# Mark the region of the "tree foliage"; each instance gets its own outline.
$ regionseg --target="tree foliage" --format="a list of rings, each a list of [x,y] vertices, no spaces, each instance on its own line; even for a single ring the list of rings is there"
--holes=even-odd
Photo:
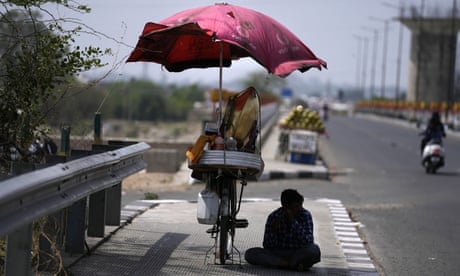
[[[119,81],[106,83],[102,83],[83,91],[75,89],[69,92],[66,98],[62,100],[49,117],[48,122],[54,126],[58,126],[63,123],[75,126],[81,121],[90,121],[97,111],[102,113],[104,118],[109,119],[135,120],[156,122],[161,121],[182,121],[186,119],[188,114],[193,108],[195,102],[204,102],[207,88],[195,84],[179,86],[180,85],[163,85],[144,80],[133,80],[128,82],[123,82]]]
[[[37,0],[17,0],[13,1],[2,1],[0,13],[0,105],[1,112],[0,123],[0,144],[14,144],[19,147],[23,147],[33,139],[36,133],[44,123],[45,116],[56,105],[48,103],[52,101],[58,101],[67,92],[77,73],[96,67],[102,66],[100,58],[105,52],[98,47],[88,46],[83,48],[74,45],[74,38],[82,30],[80,25],[70,30],[64,29],[62,25],[66,20],[62,18],[56,18],[44,8],[45,4],[53,3],[80,12],[89,12],[89,8],[66,0],[45,1]]]

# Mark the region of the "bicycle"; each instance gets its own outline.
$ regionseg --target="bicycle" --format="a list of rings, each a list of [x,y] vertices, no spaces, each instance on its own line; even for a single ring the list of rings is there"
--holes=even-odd
[[[238,253],[241,264],[241,257],[238,250],[234,245],[235,234],[237,228],[244,228],[248,226],[248,219],[238,219],[237,216],[240,210],[243,191],[247,183],[248,177],[256,175],[263,171],[264,166],[260,152],[260,144],[256,146],[261,127],[260,118],[260,101],[258,93],[254,88],[250,87],[229,99],[224,117],[220,124],[208,123],[205,128],[204,132],[190,152],[191,160],[196,162],[189,163],[189,168],[193,170],[192,177],[197,178],[206,183],[206,188],[199,194],[197,216],[199,223],[213,225],[207,232],[214,240],[214,245],[206,254],[206,259],[210,250],[214,249],[215,263],[218,258],[220,264],[225,264],[228,259],[233,263],[234,250]],[[250,103],[248,109],[244,110],[246,102]],[[237,186],[238,180],[242,184],[239,190]]]

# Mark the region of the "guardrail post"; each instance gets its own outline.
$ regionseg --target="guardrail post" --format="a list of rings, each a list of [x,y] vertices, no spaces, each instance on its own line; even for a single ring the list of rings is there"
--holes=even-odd
[[[118,226],[120,225],[121,215],[121,207],[122,187],[121,182],[111,187],[106,190],[107,201],[106,220],[106,225],[113,226]]]
[[[65,251],[71,253],[84,253],[85,236],[86,216],[87,199],[86,197],[74,203],[74,204],[67,209],[66,234]]]
[[[106,206],[105,215],[105,225],[112,226],[119,226],[121,218],[121,211],[122,183],[120,183],[111,187],[106,190],[105,197]],[[137,142],[131,141],[123,141],[111,140],[105,145],[93,143],[92,148],[92,152],[103,152],[111,150],[115,150],[123,147],[135,144]],[[91,205],[91,197],[90,199],[90,207]],[[98,214],[99,217],[103,214]],[[90,216],[92,212],[90,209]],[[99,223],[99,221],[96,222]],[[88,229],[89,232],[89,226]]]
[[[16,176],[19,175],[35,170],[35,164],[27,163],[20,161],[13,161],[11,164],[11,171],[12,175]]]
[[[87,235],[91,237],[104,237],[105,220],[106,208],[106,190],[103,190],[90,195],[89,200],[89,209],[88,226]]]
[[[32,224],[28,224],[16,230],[8,235],[7,240],[7,248],[5,266],[5,276],[14,276],[31,275],[31,261],[32,239]]]
[[[94,144],[101,144],[102,142],[102,126],[101,117],[101,113],[97,112],[96,111],[94,118]]]
[[[69,156],[70,152],[70,135],[71,127],[69,126],[62,126],[61,129],[61,145],[59,155],[64,156]]]

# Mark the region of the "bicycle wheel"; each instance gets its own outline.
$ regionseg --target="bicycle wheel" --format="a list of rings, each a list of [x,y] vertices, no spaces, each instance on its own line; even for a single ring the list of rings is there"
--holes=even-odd
[[[236,199],[235,186],[236,181],[231,178],[224,178],[222,182],[221,207],[220,220],[219,243],[219,253],[220,251],[219,259],[221,264],[225,264],[225,262],[229,256],[229,252],[232,248],[233,244],[234,229],[233,218],[236,210],[235,197]]]
[[[223,216],[222,218],[221,216],[220,227],[220,237],[219,246],[220,254],[219,256],[220,264],[225,264],[225,262],[228,256],[228,246],[230,231],[229,233],[229,228],[230,220],[229,216]]]

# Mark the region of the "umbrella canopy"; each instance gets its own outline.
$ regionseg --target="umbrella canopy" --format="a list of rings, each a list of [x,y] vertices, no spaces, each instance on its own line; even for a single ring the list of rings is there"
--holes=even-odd
[[[146,61],[162,64],[169,72],[179,72],[190,68],[229,67],[232,61],[240,58],[251,57],[273,74],[284,77],[296,70],[304,72],[313,67],[320,69],[326,66],[326,62],[318,58],[304,43],[285,27],[272,18],[256,11],[238,6],[223,3],[190,9],[176,14],[157,23],[147,23],[139,39],[136,47],[126,62]]]

